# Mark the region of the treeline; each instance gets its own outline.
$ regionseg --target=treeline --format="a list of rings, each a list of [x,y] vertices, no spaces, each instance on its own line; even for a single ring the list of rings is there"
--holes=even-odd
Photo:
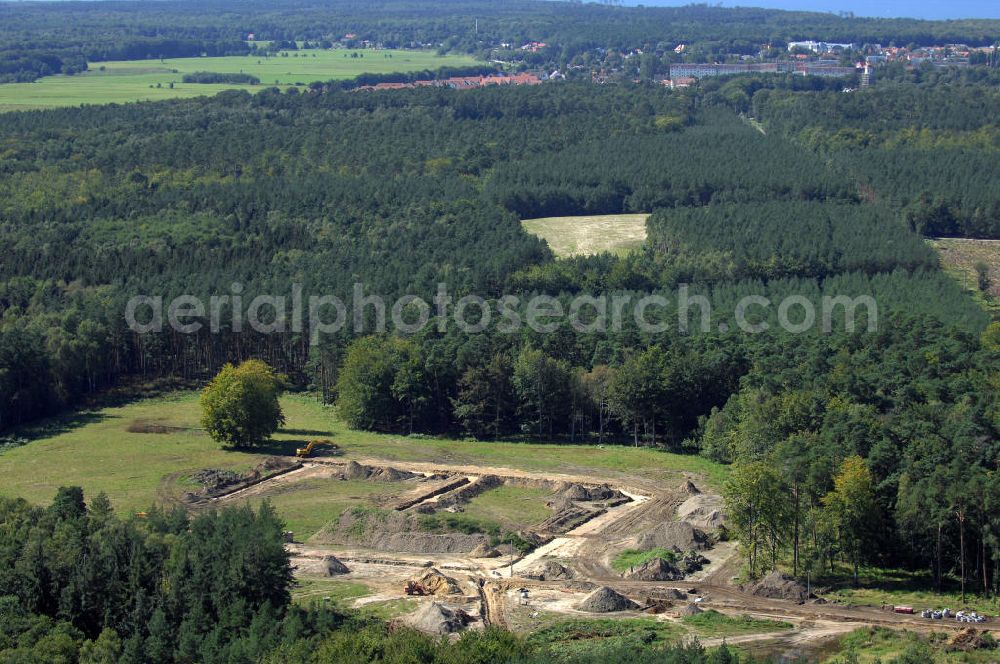
[[[365,73],[350,79],[340,79],[323,82],[319,80],[308,85],[313,91],[333,92],[339,90],[352,90],[365,86],[372,86],[382,83],[411,83],[417,81],[441,80],[456,77],[472,77],[496,75],[502,70],[496,65],[483,65],[461,67],[442,67],[435,70],[425,70],[416,72],[374,73]]]
[[[210,84],[233,84],[260,85],[260,80],[258,77],[244,73],[195,72],[183,75],[182,82],[187,83]]]
[[[101,40],[98,35],[93,35],[94,42],[74,44],[76,40],[71,38],[63,42],[49,42],[46,37],[23,37],[24,41],[7,41],[0,29],[0,83],[29,82],[54,74],[75,74],[87,70],[87,63],[104,61],[242,55],[250,54],[250,47],[243,41],[210,41],[195,39],[176,39],[135,35],[116,41]]]

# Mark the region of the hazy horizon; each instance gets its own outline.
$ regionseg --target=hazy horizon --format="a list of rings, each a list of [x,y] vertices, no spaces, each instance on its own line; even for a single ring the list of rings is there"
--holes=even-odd
[[[930,20],[939,20],[1000,18],[1000,7],[997,3],[978,0],[953,0],[947,3],[935,2],[928,0],[881,0],[877,2],[866,2],[858,0],[724,0],[707,3],[727,7],[757,7],[793,11],[842,12],[851,12],[860,17],[889,18],[910,18]],[[625,0],[629,6],[641,5],[652,6],[680,6],[691,4],[690,0]]]

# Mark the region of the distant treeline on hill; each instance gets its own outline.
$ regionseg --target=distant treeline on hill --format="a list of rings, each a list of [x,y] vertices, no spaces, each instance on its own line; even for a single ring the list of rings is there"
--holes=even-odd
[[[258,77],[245,73],[194,72],[183,76],[182,81],[185,83],[208,84],[237,84],[260,85],[260,80]]]
[[[382,83],[411,83],[416,81],[441,80],[456,77],[472,77],[492,75],[497,74],[500,70],[499,66],[485,64],[462,67],[445,67],[435,70],[426,70],[405,73],[401,72],[384,73],[380,74],[372,73],[362,74],[354,78],[341,80],[319,81],[310,84],[310,88],[317,90],[331,91],[340,90],[352,90],[367,86],[372,86]]]

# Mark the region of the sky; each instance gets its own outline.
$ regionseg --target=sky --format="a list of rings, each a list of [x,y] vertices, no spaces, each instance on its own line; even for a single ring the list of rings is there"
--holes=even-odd
[[[736,6],[748,6],[781,9],[831,12],[848,11],[853,12],[858,16],[887,17],[904,17],[926,19],[985,18],[1000,18],[1000,0],[796,0],[724,0],[720,3],[716,0],[708,0],[708,4],[720,4],[727,7]],[[648,6],[672,6],[690,4],[691,0],[626,0],[627,5],[644,4]]]

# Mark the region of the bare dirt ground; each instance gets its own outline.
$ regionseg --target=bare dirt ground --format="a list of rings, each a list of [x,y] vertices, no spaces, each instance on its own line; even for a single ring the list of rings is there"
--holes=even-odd
[[[665,522],[678,520],[677,508],[693,494],[687,481],[670,486],[638,478],[624,486],[620,476],[536,473],[501,467],[485,467],[359,459],[362,466],[386,468],[423,475],[417,486],[406,484],[394,503],[396,509],[409,512],[425,505],[432,510],[438,501],[448,504],[453,493],[465,491],[480,478],[557,487],[576,485],[617,489],[619,498],[584,522],[556,535],[521,558],[511,551],[494,558],[476,558],[466,553],[405,553],[340,545],[323,545],[310,542],[288,544],[298,576],[305,578],[321,576],[323,556],[334,555],[348,567],[350,573],[337,577],[369,586],[370,594],[355,601],[356,607],[404,598],[406,581],[432,567],[455,580],[462,594],[415,597],[419,607],[436,600],[479,617],[471,626],[524,624],[512,618],[512,612],[534,616],[546,611],[577,617],[655,616],[657,620],[677,620],[677,611],[692,602],[724,613],[782,620],[796,626],[785,632],[738,635],[725,639],[729,644],[753,643],[770,653],[807,656],[850,630],[872,625],[923,632],[959,631],[959,623],[929,620],[872,607],[797,602],[753,596],[734,585],[733,577],[739,570],[738,546],[732,542],[719,542],[703,552],[710,563],[681,582],[651,582],[627,580],[610,568],[615,554],[634,545],[640,535]],[[320,459],[307,461],[301,468],[216,498],[220,503],[270,495],[307,478],[334,478],[344,472],[345,461]],[[590,592],[605,585],[645,607],[659,603],[659,610],[593,614],[580,611],[578,605]],[[538,579],[537,569],[548,561],[564,566],[571,578]],[[722,640],[709,639],[702,642],[709,645]]]

